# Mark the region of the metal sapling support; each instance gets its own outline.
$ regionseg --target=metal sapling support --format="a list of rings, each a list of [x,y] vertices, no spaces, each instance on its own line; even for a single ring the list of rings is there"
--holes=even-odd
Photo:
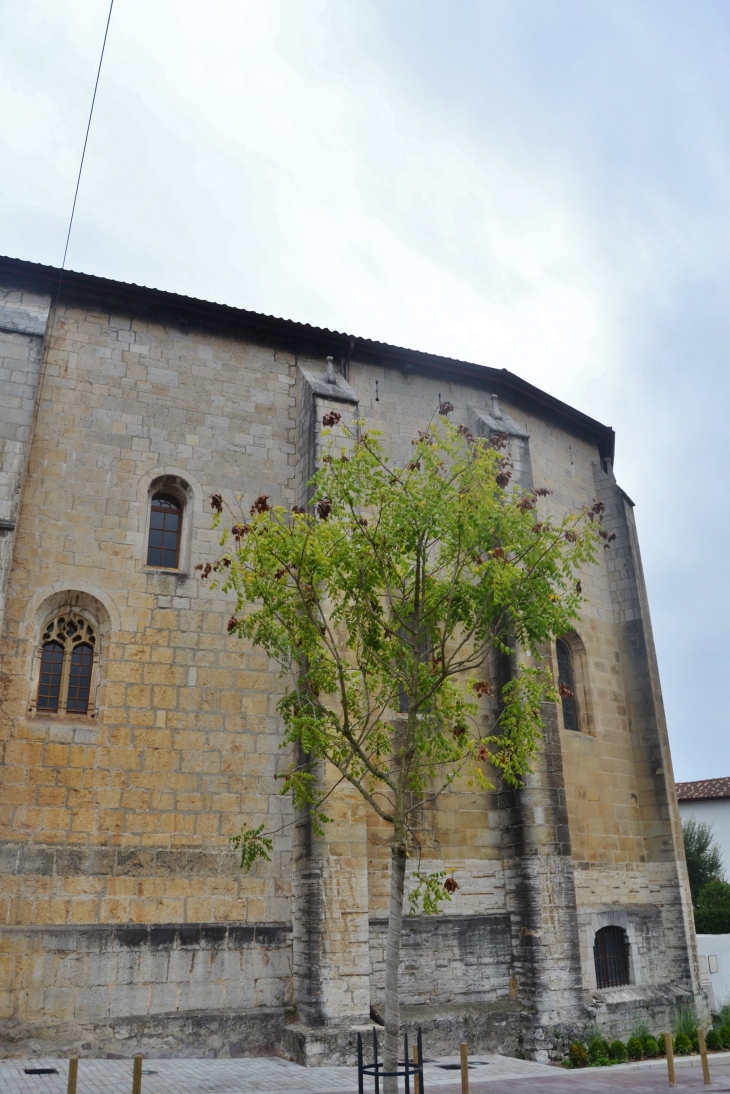
[[[424,1094],[423,1071],[422,1031],[419,1026],[412,1061],[409,1059],[408,1034],[404,1032],[404,1059],[397,1062],[397,1070],[388,1072],[383,1070],[384,1064],[378,1058],[377,1030],[373,1027],[372,1031],[373,1047],[373,1064],[364,1064],[362,1035],[358,1033],[357,1040],[358,1074],[358,1094],[364,1094],[364,1079],[366,1075],[373,1077],[375,1094],[380,1094],[380,1081],[386,1077],[404,1078],[405,1094],[411,1094],[411,1078],[413,1078],[413,1094]]]

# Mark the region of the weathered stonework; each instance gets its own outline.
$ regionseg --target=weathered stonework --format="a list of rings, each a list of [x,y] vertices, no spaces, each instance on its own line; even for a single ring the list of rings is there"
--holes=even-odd
[[[453,870],[461,887],[441,918],[406,920],[402,956],[404,1022],[423,1028],[429,1053],[452,1052],[465,1037],[475,1049],[553,1056],[593,1022],[624,1037],[640,1013],[661,1028],[675,999],[693,997],[704,1008],[659,681],[632,507],[612,476],[612,432],[502,370],[481,368],[149,290],[69,273],[51,311],[58,271],[0,258],[0,609],[4,608],[2,643],[0,834],[0,1051],[6,1054],[232,1055],[276,1050],[307,1063],[338,1063],[353,1058],[356,1028],[366,1028],[370,1005],[382,1006],[384,929],[390,852],[387,829],[353,792],[339,789],[331,800],[335,823],[317,838],[280,793],[276,778],[288,763],[275,706],[284,684],[266,658],[226,632],[232,604],[195,577],[193,567],[216,553],[207,497],[216,490],[248,507],[261,492],[286,505],[301,504],[321,450],[322,415],[333,408],[353,430],[358,417],[380,430],[387,453],[400,460],[445,398],[475,433],[506,433],[517,480],[554,491],[539,504],[557,516],[600,498],[616,542],[581,578],[587,601],[572,643],[581,732],[565,731],[559,706],[546,708],[546,732],[533,772],[520,792],[455,784],[426,818],[421,868]],[[63,609],[93,621],[99,641],[94,717],[34,711],[42,627]],[[175,571],[145,565],[151,495],[164,487],[183,505],[180,558]],[[622,926],[630,942],[630,985],[597,989],[592,948],[596,930]],[[243,822],[275,831],[272,860],[243,875],[228,842]]]

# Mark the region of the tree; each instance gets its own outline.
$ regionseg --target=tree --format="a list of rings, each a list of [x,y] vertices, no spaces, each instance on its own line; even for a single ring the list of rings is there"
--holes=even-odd
[[[411,457],[400,467],[388,460],[375,432],[332,433],[341,416],[333,411],[322,418],[330,444],[312,481],[312,499],[307,509],[272,507],[263,495],[221,535],[222,554],[202,572],[238,599],[228,627],[277,659],[288,684],[278,707],[284,722],[284,741],[296,747],[283,787],[319,831],[327,822],[324,768],[354,786],[381,819],[391,825],[391,886],[385,972],[385,1068],[395,1070],[399,1036],[398,974],[406,864],[418,844],[415,819],[460,775],[486,789],[495,770],[510,786],[520,786],[540,739],[542,703],[558,699],[539,650],[571,627],[581,601],[580,568],[594,559],[599,536],[610,539],[601,526],[603,503],[557,522],[537,515],[538,498],[551,492],[510,488],[511,466],[502,451],[508,438],[478,439],[446,420],[451,404],[440,404],[441,415],[413,440]],[[415,873],[411,904],[430,915],[457,885],[453,878]],[[271,836],[262,826],[243,830],[236,840],[245,869],[271,849]],[[218,525],[229,510],[220,495],[212,495]],[[510,678],[498,679],[497,661],[511,659]]]
[[[699,822],[692,816],[682,822],[682,831],[692,902],[696,907],[700,892],[708,883],[715,879],[724,880],[724,872],[721,852],[714,840],[711,826],[705,823]]]
[[[695,923],[697,933],[727,933],[730,929],[730,884],[720,878],[716,877],[703,886],[698,895],[694,911]]]

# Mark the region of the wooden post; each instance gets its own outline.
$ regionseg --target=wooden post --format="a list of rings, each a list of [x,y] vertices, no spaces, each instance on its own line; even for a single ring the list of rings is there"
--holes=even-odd
[[[414,1077],[414,1094],[421,1094],[420,1085],[420,1077],[417,1073]],[[414,1066],[415,1064],[416,1068],[419,1064],[419,1057],[417,1044],[414,1044],[412,1049]]]
[[[133,1072],[133,1077],[132,1094],[141,1094],[142,1086],[142,1063],[143,1059],[142,1055],[134,1055]]]
[[[468,1060],[468,1055],[467,1042],[460,1043],[461,1082],[461,1088],[462,1094],[469,1094]]]
[[[668,1071],[669,1083],[670,1087],[675,1087],[676,1083],[673,1050],[672,1035],[668,1032],[664,1034]]]
[[[69,1065],[67,1089],[67,1094],[76,1094],[77,1086],[78,1064],[78,1057],[74,1057],[69,1059]]]
[[[711,1081],[706,1046],[705,1033],[703,1029],[698,1029],[697,1032],[701,1057],[704,1085],[711,1085]]]

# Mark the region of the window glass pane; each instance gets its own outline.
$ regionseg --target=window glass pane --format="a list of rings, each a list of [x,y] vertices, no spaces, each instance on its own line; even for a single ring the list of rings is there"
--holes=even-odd
[[[572,660],[569,648],[565,642],[560,640],[556,643],[558,666],[558,683],[568,689],[569,694],[561,694],[564,729],[578,731],[579,729],[577,710],[577,704],[575,696],[575,686],[572,667]]]
[[[154,497],[152,503],[153,508],[168,511],[180,511],[181,507],[179,502],[172,495],[160,494]]]
[[[179,559],[181,504],[171,495],[157,495],[151,502],[150,527],[148,543],[147,565],[169,568],[177,568]]]
[[[37,699],[37,709],[57,711],[59,703],[60,688],[64,651],[64,646],[54,641],[44,645],[42,653],[40,677]]]
[[[89,645],[79,644],[72,650],[66,710],[86,713],[88,706],[91,677],[93,651]]]

